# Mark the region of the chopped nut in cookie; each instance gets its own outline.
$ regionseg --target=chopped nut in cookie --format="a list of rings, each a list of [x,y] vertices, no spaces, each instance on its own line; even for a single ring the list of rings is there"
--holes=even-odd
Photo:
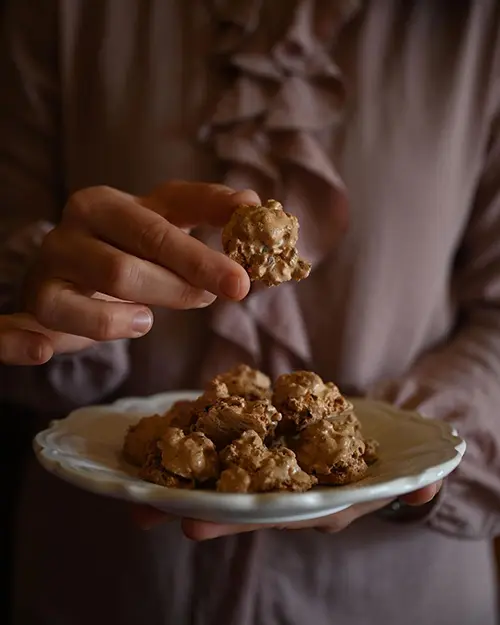
[[[274,286],[286,281],[293,280],[298,281],[308,277],[312,265],[299,257],[296,247],[298,238],[299,224],[296,217],[284,211],[282,205],[274,200],[270,200],[264,205],[243,205],[238,207],[225,227],[222,234],[222,243],[224,251],[229,257],[246,269],[252,281],[260,281],[269,286]]]
[[[294,448],[299,464],[307,473],[317,476],[319,483],[340,485],[357,481],[366,475],[367,465],[363,458],[365,451],[365,445],[361,437],[353,436],[349,429],[336,428],[333,422],[326,418],[309,426],[302,431],[298,441]]]
[[[218,449],[222,449],[247,430],[253,430],[263,439],[273,434],[276,427],[281,418],[280,413],[266,400],[248,401],[241,397],[232,396],[226,399],[222,398],[218,400],[204,412],[200,414],[194,427],[196,431],[202,432],[213,441]]]
[[[219,458],[213,442],[200,432],[196,432],[186,435],[182,429],[170,427],[166,430],[157,445],[161,452],[161,464],[169,472],[177,476],[202,482],[217,478],[219,474]]]
[[[299,431],[308,426],[325,418],[332,417],[353,409],[351,405],[342,395],[337,387],[331,381],[325,384],[318,374],[307,371],[297,371],[292,373],[281,375],[276,381],[274,386],[273,401],[274,406],[281,412],[283,419],[280,430],[286,432],[295,430]]]

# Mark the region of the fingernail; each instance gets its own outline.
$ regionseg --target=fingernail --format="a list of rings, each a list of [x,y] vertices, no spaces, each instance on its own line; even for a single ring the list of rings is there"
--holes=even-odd
[[[137,313],[132,322],[132,330],[139,335],[143,335],[149,331],[152,325],[152,318],[151,314],[147,311],[141,311]]]
[[[198,305],[197,308],[204,308],[209,306],[217,299],[215,295],[209,292],[205,292]]]
[[[225,277],[221,280],[220,287],[225,296],[231,299],[235,299],[239,297],[241,285],[241,281],[239,277],[234,275],[230,275]]]

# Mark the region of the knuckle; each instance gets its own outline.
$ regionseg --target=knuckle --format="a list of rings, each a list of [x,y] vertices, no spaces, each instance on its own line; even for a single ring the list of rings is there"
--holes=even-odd
[[[90,193],[91,189],[83,189],[78,191],[77,191],[69,198],[63,211],[63,221],[78,221],[85,220],[92,204],[92,194]]]
[[[95,326],[93,339],[105,341],[114,338],[115,334],[115,316],[111,310],[107,309],[106,304],[104,304],[99,312],[96,313],[94,322]]]
[[[114,189],[104,185],[85,188],[78,190],[71,195],[63,211],[63,221],[77,222],[81,223],[86,221],[96,205],[101,204],[111,198]]]
[[[60,255],[61,247],[65,240],[61,238],[60,228],[56,227],[45,236],[42,242],[40,250],[40,258],[45,261],[45,260],[49,260]]]
[[[143,228],[139,238],[139,253],[144,257],[154,261],[168,253],[171,243],[171,232],[172,226],[165,220],[159,220],[152,223]]]
[[[195,308],[200,304],[202,297],[200,290],[193,287],[186,283],[180,288],[178,296],[178,307],[182,309],[186,309]]]
[[[106,291],[109,294],[121,299],[127,299],[127,297],[140,280],[140,274],[136,263],[133,258],[128,258],[123,255],[110,260],[106,268],[103,268],[104,278],[105,283],[104,286]]]
[[[33,313],[38,322],[49,328],[53,327],[57,319],[57,313],[60,291],[57,285],[54,282],[48,281],[42,283],[39,287],[34,299]]]
[[[190,259],[188,265],[188,277],[192,283],[201,287],[206,286],[208,280],[211,272],[210,267],[206,254],[201,254],[191,258]]]

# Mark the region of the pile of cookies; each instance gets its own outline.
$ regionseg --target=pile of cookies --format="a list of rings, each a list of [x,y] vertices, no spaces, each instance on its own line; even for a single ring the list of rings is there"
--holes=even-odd
[[[369,465],[376,461],[378,444],[373,440],[365,440],[351,404],[332,382],[325,383],[317,374],[307,371],[298,371],[280,376],[273,385],[266,375],[245,365],[239,365],[233,369],[214,378],[197,400],[176,402],[165,414],[146,417],[128,429],[124,440],[123,453],[127,461],[139,467],[139,474],[142,479],[167,487],[194,489],[201,488],[234,493],[258,493],[278,491],[304,492],[316,485],[344,485],[357,481],[365,476]]]

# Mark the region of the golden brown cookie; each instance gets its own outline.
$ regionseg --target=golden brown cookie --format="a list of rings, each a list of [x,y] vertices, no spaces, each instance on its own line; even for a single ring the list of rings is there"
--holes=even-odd
[[[222,233],[222,243],[225,254],[245,268],[251,280],[262,282],[268,286],[273,286],[289,280],[302,280],[310,274],[311,264],[299,257],[296,247],[298,239],[299,224],[296,217],[284,211],[282,205],[274,200],[270,200],[264,205],[243,205],[237,208]]]
[[[186,435],[182,429],[169,427],[158,442],[158,447],[161,452],[161,464],[166,470],[175,475],[187,479],[196,480],[202,482],[212,479],[216,479],[219,475],[219,458],[213,442],[200,432],[194,432]]]
[[[352,409],[352,405],[342,395],[336,385],[331,382],[325,384],[320,376],[312,372],[306,371],[296,371],[289,374],[282,374],[275,382],[272,402],[284,418],[279,429],[284,433],[288,433],[301,430],[310,425],[323,419],[337,416]]]
[[[158,446],[157,441],[152,441],[149,446],[148,455],[146,461],[139,472],[139,477],[144,480],[164,487],[187,489],[192,489],[196,486],[193,480],[187,479],[174,475],[165,469],[161,461],[161,451]]]
[[[195,418],[195,401],[191,400],[179,400],[172,405],[167,411],[164,416],[168,421],[171,427],[177,427],[187,431],[191,428]]]
[[[221,461],[228,468],[222,472],[217,488],[219,491],[230,492],[261,492],[284,491],[303,492],[310,489],[317,482],[316,478],[308,475],[298,465],[294,452],[286,448],[268,449],[260,437],[253,431],[246,431],[240,437],[221,452]]]
[[[260,371],[252,368],[244,364],[240,364],[230,370],[215,377],[213,381],[207,386],[207,391],[209,391],[218,385],[224,384],[230,396],[239,396],[252,401],[263,399],[270,399],[272,394],[270,378]]]
[[[250,473],[241,467],[233,465],[222,471],[222,472],[216,486],[217,491],[229,493],[246,493],[251,492],[251,483],[252,481]]]
[[[203,433],[214,442],[218,450],[223,448],[241,435],[245,430],[254,430],[263,440],[273,433],[282,415],[266,400],[248,401],[240,397],[233,396],[218,400],[199,416],[194,429]]]
[[[324,484],[348,484],[359,480],[366,474],[367,466],[363,458],[365,451],[365,445],[361,437],[354,436],[350,433],[346,433],[345,429],[336,430],[334,424],[329,419],[324,419],[309,426],[301,432],[299,439],[295,447],[296,454],[299,465],[309,474],[317,476],[319,483]]]
[[[149,450],[150,443],[156,439],[160,438],[163,433],[169,426],[169,419],[164,416],[158,415],[141,418],[139,422],[134,425],[130,426],[125,436],[123,451],[124,456],[127,461],[137,466],[142,466],[146,461]]]
[[[251,472],[258,469],[269,452],[263,441],[257,433],[253,430],[247,430],[241,434],[241,436],[226,447],[220,453],[220,459],[223,466],[227,467],[233,465],[237,466]]]
[[[251,488],[253,492],[289,491],[292,492],[304,492],[311,489],[317,482],[316,477],[309,475],[304,471],[300,467],[293,451],[287,448],[269,450],[269,454],[265,457],[257,471],[252,476]]]

